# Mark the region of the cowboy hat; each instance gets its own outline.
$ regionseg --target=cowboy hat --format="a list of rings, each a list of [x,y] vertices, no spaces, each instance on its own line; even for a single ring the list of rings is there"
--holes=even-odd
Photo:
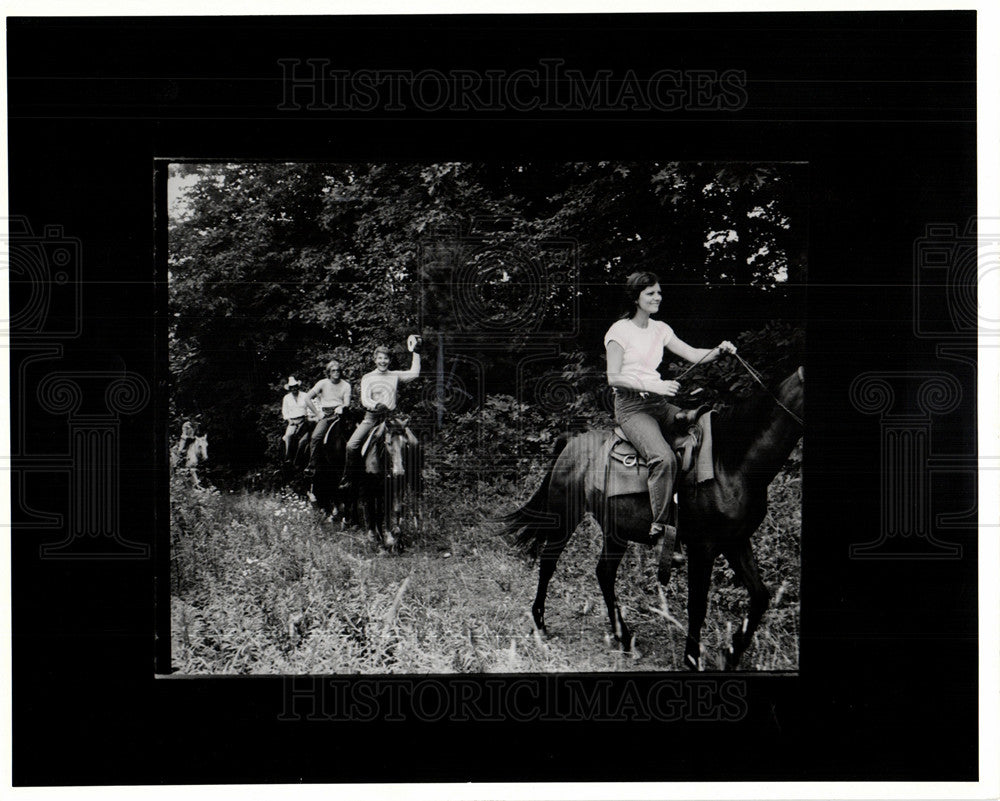
[[[284,389],[289,390],[296,386],[300,386],[302,384],[293,376],[289,377],[288,382],[284,385]]]

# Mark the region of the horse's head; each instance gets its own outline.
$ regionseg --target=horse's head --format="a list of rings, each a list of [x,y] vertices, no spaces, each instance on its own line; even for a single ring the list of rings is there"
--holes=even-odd
[[[406,447],[417,445],[417,439],[408,428],[406,419],[398,416],[386,420],[385,431],[383,440],[387,455],[391,474],[397,478],[406,474]]]
[[[800,366],[797,370],[785,379],[778,387],[777,396],[781,403],[798,418],[802,418],[804,409],[804,367]]]

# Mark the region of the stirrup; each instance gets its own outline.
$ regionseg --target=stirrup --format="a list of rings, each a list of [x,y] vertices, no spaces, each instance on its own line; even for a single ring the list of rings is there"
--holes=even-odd
[[[649,534],[651,546],[655,547],[661,544],[664,539],[669,539],[671,545],[676,541],[677,531],[676,527],[669,524],[659,523],[654,522],[651,527]]]

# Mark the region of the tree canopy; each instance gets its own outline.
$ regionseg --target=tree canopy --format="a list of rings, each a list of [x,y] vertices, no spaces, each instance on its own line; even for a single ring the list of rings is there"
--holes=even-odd
[[[255,460],[264,452],[264,434],[275,429],[282,384],[290,374],[309,384],[319,379],[324,362],[336,356],[354,386],[371,365],[371,347],[382,342],[395,349],[397,366],[405,366],[404,337],[419,330],[428,343],[425,387],[409,390],[425,401],[443,390],[437,374],[466,375],[465,393],[474,406],[493,394],[508,394],[524,374],[524,353],[554,349],[579,370],[600,370],[603,331],[618,316],[617,289],[627,273],[644,268],[659,274],[665,295],[663,316],[693,345],[710,344],[743,331],[765,331],[765,322],[778,317],[793,327],[802,321],[806,246],[804,168],[797,164],[610,162],[578,163],[283,164],[171,164],[172,202],[169,212],[171,418],[199,416],[233,459]],[[787,344],[796,339],[786,326],[768,340]]]

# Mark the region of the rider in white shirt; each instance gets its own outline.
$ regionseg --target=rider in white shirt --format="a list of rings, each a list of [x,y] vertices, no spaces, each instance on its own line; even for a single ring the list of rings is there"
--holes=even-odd
[[[626,278],[627,315],[613,324],[605,335],[608,383],[615,391],[615,418],[627,437],[648,465],[648,485],[653,514],[651,540],[656,541],[664,534],[677,470],[676,456],[662,434],[661,425],[669,424],[680,409],[666,400],[679,392],[680,382],[661,379],[658,370],[665,349],[692,363],[713,361],[724,353],[736,353],[736,347],[726,340],[713,349],[694,348],[678,338],[668,324],[650,317],[658,312],[662,296],[658,279],[654,273],[636,272]]]
[[[305,474],[310,475],[315,473],[317,452],[330,426],[337,422],[343,409],[350,405],[351,395],[351,385],[340,377],[341,365],[335,360],[331,360],[326,367],[327,377],[320,380],[306,395],[310,405],[314,398],[318,398],[321,409],[320,418],[315,427],[310,439],[310,459]]]
[[[288,392],[284,397],[282,403],[282,417],[288,423],[283,437],[285,458],[288,459],[292,440],[301,430],[307,419],[314,419],[318,418],[318,412],[306,394],[301,391],[302,384],[292,375],[284,386]]]
[[[362,445],[372,430],[384,417],[386,412],[395,410],[397,402],[397,391],[399,383],[407,383],[417,378],[420,374],[421,362],[419,352],[420,338],[416,336],[409,336],[406,347],[412,352],[411,367],[405,371],[389,371],[390,357],[389,347],[377,346],[373,353],[376,369],[364,375],[361,381],[361,404],[366,410],[366,414],[347,443],[345,471],[341,484],[342,490],[350,487]]]

